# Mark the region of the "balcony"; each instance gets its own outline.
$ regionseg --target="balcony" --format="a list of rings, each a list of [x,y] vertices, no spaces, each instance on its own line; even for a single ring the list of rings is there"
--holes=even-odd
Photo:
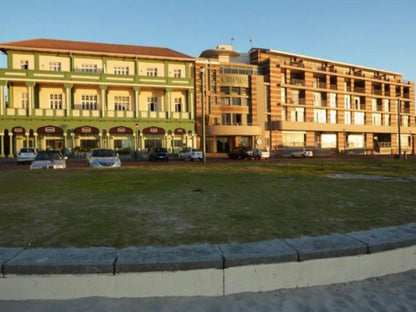
[[[291,78],[290,82],[292,85],[301,86],[305,86],[305,81],[301,79]]]

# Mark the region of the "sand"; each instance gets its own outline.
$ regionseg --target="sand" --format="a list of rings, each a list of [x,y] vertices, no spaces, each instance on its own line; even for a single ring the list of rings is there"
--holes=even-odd
[[[361,281],[334,285],[275,291],[260,293],[246,293],[217,297],[170,297],[148,298],[110,298],[96,297],[67,300],[0,301],[0,312],[21,312],[26,311],[39,312],[94,311],[98,312],[121,311],[125,312],[136,311],[144,312],[153,311],[211,311],[216,312],[225,311],[229,312],[236,311],[258,311],[262,312],[271,311],[358,311],[416,311],[416,269],[409,272]]]

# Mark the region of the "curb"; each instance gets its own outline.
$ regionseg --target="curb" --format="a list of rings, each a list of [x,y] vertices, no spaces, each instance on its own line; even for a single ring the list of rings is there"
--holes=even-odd
[[[33,249],[11,248],[0,248],[1,277],[0,282],[0,300],[57,299],[67,299],[94,296],[123,297],[222,295],[249,291],[252,292],[321,285],[352,281],[412,270],[416,269],[416,222],[407,225],[316,237],[303,237],[295,239],[273,240],[254,243],[244,243],[209,245],[210,244],[168,247],[132,247],[120,249],[105,247],[79,248],[37,248]]]

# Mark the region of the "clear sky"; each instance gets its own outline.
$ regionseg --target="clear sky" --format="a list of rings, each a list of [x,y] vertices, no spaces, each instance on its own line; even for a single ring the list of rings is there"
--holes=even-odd
[[[406,80],[416,81],[416,0],[298,0],[294,1],[270,0],[117,0],[4,0],[0,2],[2,12],[0,23],[0,43],[37,38],[43,38],[167,47],[194,57],[198,56],[205,49],[215,48],[218,44],[233,44],[234,48],[242,52],[247,52],[251,48],[250,37],[254,47],[266,48],[392,71],[400,72]],[[5,56],[0,56],[0,67],[5,67]]]

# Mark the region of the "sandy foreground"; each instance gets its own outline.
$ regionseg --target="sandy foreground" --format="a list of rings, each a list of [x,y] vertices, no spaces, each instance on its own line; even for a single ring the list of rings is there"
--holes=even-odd
[[[121,311],[125,312],[136,311],[216,311],[261,311],[366,311],[416,311],[416,269],[409,272],[355,282],[325,286],[255,293],[246,293],[216,297],[164,297],[142,298],[113,298],[95,297],[67,300],[0,301],[0,312],[21,312],[25,311],[44,312],[89,311],[98,312]]]

